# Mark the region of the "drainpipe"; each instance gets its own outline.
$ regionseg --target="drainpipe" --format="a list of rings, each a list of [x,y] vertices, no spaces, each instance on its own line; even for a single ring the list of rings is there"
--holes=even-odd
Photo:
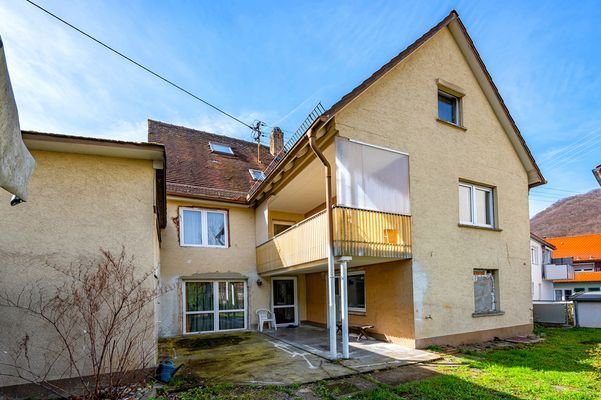
[[[309,146],[324,166],[325,172],[326,198],[327,237],[328,282],[328,322],[330,349],[330,358],[337,359],[336,326],[335,283],[335,268],[333,254],[333,227],[332,204],[331,173],[331,167],[329,162],[317,146],[313,128],[310,128],[307,132],[307,137],[309,142]]]

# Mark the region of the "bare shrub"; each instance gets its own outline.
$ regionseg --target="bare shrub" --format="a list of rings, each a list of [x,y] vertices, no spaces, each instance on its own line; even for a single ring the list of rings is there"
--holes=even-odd
[[[0,295],[0,306],[7,307],[26,313],[41,322],[41,326],[50,331],[47,336],[57,338],[40,349],[31,343],[36,331],[25,332],[15,345],[9,361],[0,363],[2,375],[16,377],[30,383],[34,383],[64,398],[74,394],[70,390],[56,384],[57,379],[75,377],[78,381],[78,394],[90,399],[122,397],[127,388],[125,384],[131,380],[136,371],[142,371],[154,365],[156,347],[153,302],[169,288],[159,288],[153,273],[147,268],[143,270],[123,250],[117,256],[106,250],[100,250],[100,257],[91,262],[67,266],[48,265],[51,269],[59,273],[61,283],[53,287],[48,281],[42,280],[28,284],[17,293],[11,295],[6,291]]]

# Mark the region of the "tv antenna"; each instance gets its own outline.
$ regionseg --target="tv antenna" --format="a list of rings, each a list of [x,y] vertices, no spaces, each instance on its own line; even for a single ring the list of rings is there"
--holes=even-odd
[[[253,139],[258,142],[257,143],[257,159],[260,164],[261,162],[260,154],[261,144],[261,137],[265,136],[261,129],[263,127],[267,125],[264,122],[256,120],[254,125],[252,129],[253,133]]]

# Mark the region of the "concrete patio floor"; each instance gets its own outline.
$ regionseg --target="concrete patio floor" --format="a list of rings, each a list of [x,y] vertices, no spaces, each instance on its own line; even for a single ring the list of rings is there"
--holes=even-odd
[[[283,385],[307,383],[325,379],[336,378],[376,370],[438,359],[437,355],[428,352],[406,348],[398,345],[371,340],[358,342],[352,341],[351,359],[332,362],[327,359],[327,333],[324,329],[307,326],[296,328],[283,328],[276,331],[267,331],[263,334],[248,331],[231,333],[203,334],[161,339],[159,343],[159,353],[162,358],[168,357],[174,360],[176,365],[184,365],[177,375],[191,377],[200,383],[265,384]]]
[[[357,341],[357,335],[350,334],[349,347],[349,359],[342,359],[337,361],[342,365],[356,372],[367,372],[404,365],[432,361],[439,358],[438,355],[425,351],[405,347],[397,344],[379,341],[371,338]],[[276,330],[264,330],[264,334],[274,339],[279,340],[312,354],[329,359],[329,337],[326,329],[306,325],[301,327],[291,328],[280,328]],[[337,345],[338,355],[341,359],[341,333],[337,334]]]

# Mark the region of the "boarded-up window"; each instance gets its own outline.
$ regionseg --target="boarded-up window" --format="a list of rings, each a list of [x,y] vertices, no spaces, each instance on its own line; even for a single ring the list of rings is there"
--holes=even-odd
[[[488,270],[474,269],[473,274],[475,309],[475,314],[493,313],[497,311],[496,273],[496,270]]]

